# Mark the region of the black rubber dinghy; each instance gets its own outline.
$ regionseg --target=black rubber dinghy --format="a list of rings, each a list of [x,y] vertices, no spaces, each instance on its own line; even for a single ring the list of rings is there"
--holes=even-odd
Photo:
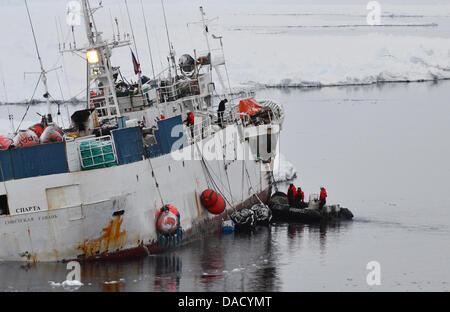
[[[307,223],[314,223],[344,220],[351,220],[353,216],[352,212],[346,208],[341,208],[337,205],[325,206],[321,213],[318,209],[308,208],[303,208],[291,207],[289,204],[288,199],[286,194],[282,192],[275,192],[269,200],[268,205],[272,212],[273,216],[273,221],[298,222]],[[308,207],[315,205],[308,204]]]

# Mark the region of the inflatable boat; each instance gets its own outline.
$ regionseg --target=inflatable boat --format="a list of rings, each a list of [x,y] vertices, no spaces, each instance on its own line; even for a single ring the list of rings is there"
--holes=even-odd
[[[344,220],[350,220],[353,218],[353,214],[349,209],[341,207],[338,205],[325,205],[322,210],[319,210],[319,202],[318,195],[314,194],[311,195],[308,203],[304,203],[298,207],[290,206],[286,193],[280,192],[276,192],[271,197],[268,203],[269,208],[271,209],[274,221],[287,221],[307,223],[314,223]]]

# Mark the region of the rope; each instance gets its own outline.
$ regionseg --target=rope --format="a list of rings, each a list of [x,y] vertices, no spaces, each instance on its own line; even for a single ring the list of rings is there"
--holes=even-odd
[[[133,40],[134,46],[136,53],[136,58],[139,65],[140,67],[141,63],[140,60],[136,43],[134,32],[133,28],[129,11],[127,0],[125,0],[125,4],[128,17],[131,31]],[[139,69],[140,71],[140,68]]]
[[[130,81],[129,83],[128,80],[125,79],[122,74],[120,68],[118,71],[123,81],[127,83],[129,85],[131,85]]]
[[[148,159],[151,167],[153,178],[154,178],[156,187],[161,201],[163,208],[165,205],[165,204],[160,190],[158,180],[157,182],[156,174],[151,161],[151,160],[150,156]]]
[[[38,80],[34,90],[31,98],[28,105],[27,106],[26,110],[15,132],[17,133],[20,128],[21,125],[27,114],[32,102],[38,86],[39,86],[39,83],[42,76],[42,73],[41,73]]]
[[[142,0],[140,0],[141,7],[145,25],[145,29],[147,40],[147,44],[148,46],[151,63],[152,69],[153,77],[154,81],[156,79],[154,67],[152,55],[150,44],[150,42],[148,30],[147,23],[144,11],[144,8]]]
[[[230,183],[229,178],[227,171],[226,157],[225,153],[224,144],[223,144],[221,136],[220,137],[222,147],[223,155],[224,168],[230,193],[231,200],[233,200],[232,192]]]
[[[197,142],[194,143],[194,144],[199,152],[199,155],[200,153],[202,159],[202,163],[206,171],[207,176],[208,176],[211,181],[211,183],[215,186],[215,190],[220,194],[221,194],[225,201],[231,206],[233,210],[236,210],[234,206],[228,199],[223,192],[221,192],[219,187],[213,178],[204,158],[198,146]]]
[[[253,195],[258,199],[261,204],[264,204],[255,191],[251,182],[251,179],[246,166],[245,163],[245,159],[244,162],[244,166],[247,176],[249,184],[251,191],[252,189],[254,193]]]
[[[225,168],[226,178],[227,176],[228,188],[229,186],[231,200],[234,202],[234,201],[233,197],[230,183],[228,174],[226,169]]]
[[[220,183],[222,186],[222,188],[219,188],[219,187],[213,178],[212,174],[211,176],[211,172],[216,176],[214,177],[218,178],[217,175],[214,174],[214,171],[209,169],[206,164],[206,162],[203,158],[203,162],[211,179],[211,180],[215,186],[216,186],[217,190],[222,189],[226,189],[225,185],[221,182]],[[225,198],[225,196],[222,192],[218,191],[224,196]],[[220,181],[221,181],[221,179],[217,179]],[[231,193],[230,196],[231,198]],[[228,199],[227,201],[229,202]],[[231,203],[230,204],[231,206]]]
[[[241,199],[243,202],[244,198],[244,189],[245,177],[244,170],[245,162],[243,159],[242,166],[242,179],[241,183],[242,181],[241,185],[242,193],[242,199]]]
[[[65,105],[67,112],[68,121],[70,124],[70,118],[69,113],[68,106],[64,98],[64,97],[60,81],[59,76],[57,70],[56,72],[57,80],[59,87],[62,99],[62,102],[66,104]],[[58,115],[61,115],[60,110],[60,104],[58,104]],[[64,125],[64,121],[62,117],[61,118],[61,122],[63,127],[65,127]]]

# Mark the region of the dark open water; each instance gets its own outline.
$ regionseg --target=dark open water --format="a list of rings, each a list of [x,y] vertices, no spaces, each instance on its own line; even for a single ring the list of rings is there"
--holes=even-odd
[[[351,209],[356,216],[353,222],[325,227],[310,226],[298,224],[278,224],[262,229],[251,235],[221,235],[211,236],[171,253],[122,262],[89,264],[82,265],[82,286],[78,291],[357,291],[450,291],[450,285],[450,145],[450,80],[437,83],[390,84],[378,86],[331,88],[305,90],[285,89],[271,89],[258,92],[259,97],[271,97],[284,104],[287,115],[281,140],[281,151],[297,168],[299,177],[295,183],[302,186],[306,194],[317,193],[322,184],[328,189],[328,202],[338,203]],[[0,291],[65,291],[64,287],[51,285],[50,281],[59,283],[66,280],[66,264],[40,264],[28,266],[17,263],[0,263]],[[366,281],[368,261],[379,261],[381,268],[381,286],[368,286]]]

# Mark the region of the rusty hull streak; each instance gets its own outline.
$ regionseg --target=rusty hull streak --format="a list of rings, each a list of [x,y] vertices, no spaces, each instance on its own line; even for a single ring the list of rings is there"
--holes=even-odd
[[[76,248],[84,253],[80,257],[89,257],[114,251],[120,249],[125,242],[126,232],[125,230],[121,231],[121,226],[123,222],[122,216],[117,216],[109,222],[109,224],[104,228],[102,230],[102,234],[99,238],[90,240],[86,239],[82,244]]]
[[[157,254],[165,252],[171,249],[171,247],[165,248],[161,247],[157,241],[152,241],[145,245],[143,241],[138,241],[138,246],[122,250],[108,251],[104,251],[103,253],[91,254],[85,253],[74,259],[65,259],[61,262],[68,262],[74,260],[82,262],[113,261],[134,258],[144,257],[150,254]],[[194,241],[204,238],[205,234],[221,232],[222,214],[210,219],[203,219],[193,225],[192,228],[183,232],[183,239],[180,246],[178,248],[186,245]],[[238,210],[249,207],[260,202],[253,196],[252,196],[235,208]],[[97,246],[105,234],[104,234],[99,239],[84,242],[79,248],[84,251],[88,246]],[[271,188],[270,186],[259,193],[258,196],[263,202],[267,202],[271,192]],[[111,220],[109,226],[102,230],[105,233],[105,229],[109,228],[112,224],[118,224],[116,223],[111,223],[115,220]],[[116,220],[122,220],[118,215]],[[120,221],[119,226],[119,230],[122,222]],[[231,208],[227,211],[230,212]]]

